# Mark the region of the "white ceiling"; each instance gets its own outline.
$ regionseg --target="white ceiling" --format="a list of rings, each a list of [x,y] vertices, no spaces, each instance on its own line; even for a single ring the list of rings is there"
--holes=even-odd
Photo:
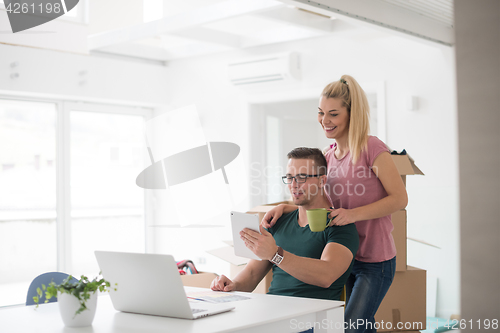
[[[452,45],[453,19],[452,0],[320,0],[316,2],[308,0],[215,0],[209,1],[183,0],[184,9],[176,11],[166,7],[162,12],[170,14],[153,21],[91,35],[88,40],[90,51],[153,60],[164,61],[238,49],[334,34],[340,30],[358,29],[357,23],[362,23],[426,39],[448,45]]]

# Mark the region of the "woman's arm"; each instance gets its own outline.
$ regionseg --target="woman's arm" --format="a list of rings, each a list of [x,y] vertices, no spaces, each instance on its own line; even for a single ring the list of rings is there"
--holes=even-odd
[[[286,204],[279,204],[279,205],[275,207],[266,213],[263,218],[261,222],[262,226],[267,229],[273,226],[277,221],[283,214],[289,213],[297,209],[298,207],[294,205]]]
[[[373,170],[379,179],[388,195],[382,199],[370,204],[352,209],[334,209],[329,216],[337,216],[331,223],[337,225],[343,225],[360,221],[378,218],[389,215],[397,211],[406,207],[408,200],[406,189],[394,163],[391,156],[388,152],[382,152],[375,160],[373,166]]]

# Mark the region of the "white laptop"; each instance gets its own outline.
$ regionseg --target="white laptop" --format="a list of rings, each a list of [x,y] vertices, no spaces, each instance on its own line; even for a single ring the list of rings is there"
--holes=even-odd
[[[143,314],[190,319],[196,319],[232,310],[235,307],[227,304],[217,304],[201,301],[190,302],[186,295],[176,263],[171,255],[94,251],[103,276],[113,286],[117,283],[116,292],[112,288],[110,295],[114,308],[119,311]]]

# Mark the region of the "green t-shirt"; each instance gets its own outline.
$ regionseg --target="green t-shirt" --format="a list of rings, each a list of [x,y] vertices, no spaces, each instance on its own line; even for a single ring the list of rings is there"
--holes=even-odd
[[[298,223],[298,209],[290,213],[283,215],[273,227],[269,228],[269,231],[273,236],[278,246],[280,246],[285,250],[298,256],[311,258],[320,259],[325,246],[332,241],[348,248],[353,253],[353,259],[347,271],[328,288],[323,288],[305,283],[297,279],[275,265],[273,267],[273,277],[268,294],[302,297],[335,300],[339,300],[344,286],[351,271],[356,253],[359,245],[359,237],[354,223],[343,226],[337,226],[327,227],[323,232],[311,232],[309,226],[300,227]]]

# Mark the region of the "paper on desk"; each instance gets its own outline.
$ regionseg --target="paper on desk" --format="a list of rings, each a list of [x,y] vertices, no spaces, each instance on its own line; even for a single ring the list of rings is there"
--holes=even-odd
[[[212,303],[223,303],[251,299],[251,297],[241,295],[233,293],[228,292],[206,291],[195,291],[187,293],[187,297],[192,300],[205,301]]]

